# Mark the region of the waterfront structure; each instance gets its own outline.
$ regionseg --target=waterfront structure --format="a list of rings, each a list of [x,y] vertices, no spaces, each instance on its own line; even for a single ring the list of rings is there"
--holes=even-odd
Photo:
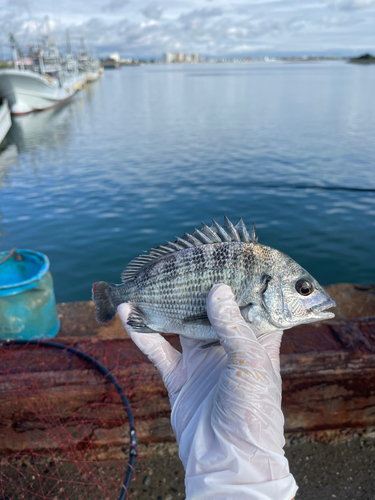
[[[119,63],[116,61],[110,58],[108,58],[102,62],[102,67],[106,69],[119,69],[120,67]]]
[[[102,63],[102,67],[106,69],[119,69],[120,67],[120,60],[121,62],[120,56],[118,52],[115,52],[111,54],[108,59],[104,60]]]
[[[120,56],[118,52],[116,52],[112,53],[109,57],[109,59],[111,59],[117,62],[118,63],[120,63]]]

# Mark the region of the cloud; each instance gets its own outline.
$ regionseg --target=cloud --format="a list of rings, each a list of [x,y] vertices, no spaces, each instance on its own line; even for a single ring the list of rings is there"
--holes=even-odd
[[[129,0],[66,0],[59,8],[58,16],[50,16],[55,25],[52,34],[65,52],[65,29],[69,27],[73,51],[79,49],[81,36],[89,48],[93,48],[100,57],[107,57],[112,51],[118,51],[122,57],[160,57],[163,52],[196,52],[203,56],[254,55],[328,53],[339,49],[343,55],[352,54],[354,50],[375,52],[375,45],[373,27],[375,23],[375,0],[308,0],[301,2],[294,0],[237,0],[233,3],[217,0],[213,3],[204,3],[200,0],[186,0],[174,2],[170,0],[138,0],[133,2]],[[20,7],[27,0],[9,0],[0,9],[0,39],[4,52],[10,55],[8,33],[12,31],[22,47],[34,41],[35,25],[31,22],[26,9]],[[33,7],[33,16],[40,32],[44,17],[48,13],[50,0],[39,0],[37,5]]]
[[[148,5],[142,10],[141,11],[145,17],[149,19],[158,20],[162,17],[163,11],[161,7],[156,4],[152,4],[154,3]]]
[[[375,7],[375,0],[336,0],[334,5],[337,9],[342,10],[357,10]]]
[[[216,17],[221,16],[223,13],[222,9],[218,7],[213,7],[215,8],[205,8],[192,10],[192,11],[188,13],[182,14],[179,16],[179,20],[183,22],[189,22],[196,19],[204,19]]]
[[[113,12],[121,10],[126,5],[129,3],[129,0],[111,0],[110,2],[102,7],[102,12]]]
[[[30,4],[28,0],[8,0],[7,5],[8,3],[8,7],[14,8],[15,7],[20,7],[23,9],[27,10],[30,6]]]
[[[208,8],[196,9],[191,11],[187,13],[181,14],[177,20],[177,22],[181,23],[182,27],[185,32],[189,32],[194,33],[199,36],[199,40],[200,39],[204,38],[204,33],[208,31],[210,25],[212,25],[219,18],[223,15],[222,9],[217,7],[212,8]]]

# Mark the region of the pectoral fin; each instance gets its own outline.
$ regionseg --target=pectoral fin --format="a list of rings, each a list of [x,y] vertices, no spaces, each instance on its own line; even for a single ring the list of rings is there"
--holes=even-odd
[[[186,317],[183,319],[183,323],[194,323],[202,325],[210,325],[210,322],[206,311],[203,312],[197,315],[194,315]]]
[[[215,341],[209,342],[201,346],[200,349],[207,349],[213,347],[219,346],[221,345],[219,340]]]

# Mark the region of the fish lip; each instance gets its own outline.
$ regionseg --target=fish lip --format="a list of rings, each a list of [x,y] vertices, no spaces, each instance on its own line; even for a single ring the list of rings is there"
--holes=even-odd
[[[336,307],[337,305],[335,301],[331,299],[329,299],[321,304],[314,306],[312,306],[309,310],[309,312],[317,314],[320,316],[325,318],[325,317],[329,318],[334,317],[334,313],[330,312],[323,312],[333,307]]]

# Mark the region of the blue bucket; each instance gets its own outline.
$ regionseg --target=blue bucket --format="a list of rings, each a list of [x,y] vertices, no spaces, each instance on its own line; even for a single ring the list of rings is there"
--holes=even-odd
[[[19,250],[10,252],[0,252],[0,339],[22,339],[26,340],[40,338],[52,338],[59,332],[60,323],[57,314],[52,277],[49,271],[50,264],[47,256],[41,253],[29,250]]]

